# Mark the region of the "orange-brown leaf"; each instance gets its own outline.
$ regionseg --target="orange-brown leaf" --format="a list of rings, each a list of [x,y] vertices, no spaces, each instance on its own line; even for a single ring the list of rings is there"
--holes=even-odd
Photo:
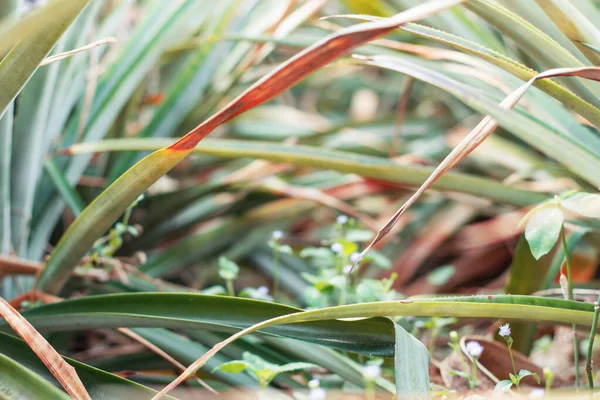
[[[84,386],[73,367],[66,362],[35,328],[12,307],[7,301],[0,297],[0,314],[17,334],[23,339],[36,354],[71,397],[77,400],[84,399],[91,399]]]

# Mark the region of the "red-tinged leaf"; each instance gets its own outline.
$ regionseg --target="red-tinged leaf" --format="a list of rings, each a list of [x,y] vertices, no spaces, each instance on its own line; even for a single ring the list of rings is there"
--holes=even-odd
[[[463,2],[465,0],[439,0],[420,5],[385,20],[366,23],[346,28],[316,43],[285,62],[254,84],[222,109],[199,125],[171,146],[157,151],[147,156],[131,168],[96,198],[80,215],[68,229],[59,242],[38,279],[38,287],[43,291],[56,294],[67,280],[71,272],[90,248],[96,239],[105,232],[137,197],[188,155],[199,142],[217,127],[238,115],[271,99],[316,70],[358,46],[387,33],[402,25],[425,17]]]
[[[0,314],[17,334],[23,339],[36,354],[71,397],[77,400],[84,399],[91,399],[74,368],[68,364],[33,326],[18,313],[7,301],[0,297]]]
[[[192,150],[199,141],[217,127],[238,115],[271,99],[301,80],[316,70],[336,59],[350,50],[362,44],[392,31],[402,25],[422,18],[445,9],[464,2],[464,0],[441,0],[423,4],[396,15],[388,19],[365,23],[343,29],[337,33],[327,37],[302,51],[279,66],[257,82],[218,112],[198,126],[169,148],[175,150]]]

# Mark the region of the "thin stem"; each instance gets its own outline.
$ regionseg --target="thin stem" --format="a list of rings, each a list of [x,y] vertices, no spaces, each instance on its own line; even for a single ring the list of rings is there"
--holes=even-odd
[[[273,295],[274,299],[278,299],[279,283],[279,243],[277,243],[273,246],[274,258],[274,280]]]
[[[516,367],[512,351],[511,346],[508,346],[509,353],[511,361],[513,372],[515,376],[518,376],[516,369]],[[517,380],[516,383],[516,388],[519,389],[519,380]]]
[[[234,286],[233,285],[233,281],[228,279],[229,280],[226,280],[227,291],[230,297],[231,296],[235,296]]]
[[[563,251],[564,251],[565,263],[567,271],[568,290],[568,294],[569,300],[573,301],[574,299],[572,279],[572,272],[571,268],[570,257],[567,244],[565,231],[564,224],[562,224],[561,229],[561,236]],[[579,353],[579,349],[577,336],[576,331],[576,325],[572,323],[573,333],[574,359],[575,373],[576,387],[579,388],[580,386]]]
[[[477,357],[473,357],[472,364],[472,375],[470,383],[469,381],[470,389],[473,390],[477,385],[477,372],[478,374],[477,365]]]
[[[367,379],[365,383],[365,387],[366,397],[368,400],[373,400],[377,397],[375,397],[375,392],[374,381],[370,379]]]
[[[592,356],[594,343],[598,321],[598,317],[600,313],[600,296],[599,296],[594,308],[594,313],[592,325],[590,332],[588,343],[587,356],[585,370],[586,368],[587,377],[590,390],[593,390],[594,386],[593,376],[592,371]]]
[[[433,325],[431,330],[431,334],[428,349],[430,354],[433,356],[433,352],[435,348],[435,344],[439,333],[438,321],[440,319],[437,317],[433,317],[432,319],[432,323]]]

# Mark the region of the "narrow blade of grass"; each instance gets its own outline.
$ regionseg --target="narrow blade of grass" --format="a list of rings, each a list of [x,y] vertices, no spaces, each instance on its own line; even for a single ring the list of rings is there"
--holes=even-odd
[[[131,168],[95,199],[67,230],[53,252],[38,280],[40,290],[56,293],[61,289],[73,269],[89,249],[93,243],[125,210],[143,192],[190,153],[197,144],[201,140],[217,127],[238,115],[271,99],[319,68],[327,64],[361,44],[392,31],[402,24],[414,21],[463,2],[460,0],[441,0],[436,2],[426,3],[399,14],[385,21],[363,24],[347,28],[316,43],[285,62],[254,84],[225,107],[191,131],[177,142],[146,157]]]

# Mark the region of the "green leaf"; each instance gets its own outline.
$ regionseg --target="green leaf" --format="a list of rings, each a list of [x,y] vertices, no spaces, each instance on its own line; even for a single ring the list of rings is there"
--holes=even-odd
[[[519,380],[520,380],[527,376],[533,376],[538,384],[540,383],[540,379],[538,375],[535,373],[530,372],[530,371],[525,369],[521,369],[518,374],[518,376]]]
[[[148,398],[156,393],[154,390],[120,377],[65,357],[68,363],[74,367],[89,393],[94,400],[113,400],[116,398]],[[26,343],[19,339],[4,333],[0,333],[0,354],[10,358],[47,380],[58,386],[58,383],[38,357],[29,347]]]
[[[525,231],[525,237],[529,244],[532,254],[537,261],[544,255],[550,252],[556,243],[559,237],[564,220],[564,213],[557,207],[542,208],[533,215],[527,224]]]
[[[287,60],[258,80],[231,102],[189,132],[174,144],[149,155],[129,169],[95,199],[69,227],[56,246],[38,277],[38,289],[52,293],[58,293],[70,276],[73,270],[88,251],[98,237],[107,230],[134,200],[174,167],[191,152],[196,145],[216,128],[246,111],[267,102],[320,68],[328,64],[358,46],[392,31],[401,25],[430,15],[458,4],[458,0],[449,0],[430,3],[396,15],[384,21],[348,27],[326,37]]]
[[[447,91],[474,109],[486,114],[507,130],[533,147],[538,149],[553,158],[590,183],[595,186],[600,186],[600,175],[591,172],[600,169],[600,156],[583,143],[559,131],[553,129],[518,110],[508,110],[501,107],[492,100],[473,88],[430,69],[406,57],[373,56],[366,59],[367,64],[373,65],[407,74],[417,79],[422,80]]]
[[[38,329],[44,331],[67,331],[75,329],[130,327],[151,327],[206,330],[216,332],[234,332],[273,317],[299,312],[301,309],[262,301],[240,298],[181,293],[134,293],[126,294],[94,296],[36,307],[23,312],[23,316]],[[330,321],[306,324],[300,329],[293,326],[270,329],[264,332],[273,335],[291,337],[340,349],[380,355],[391,355],[393,351],[393,328],[389,320],[381,318],[355,322],[334,320]],[[0,321],[0,326],[7,330],[5,321]]]
[[[244,352],[242,356],[243,360],[254,370],[263,370],[274,371],[278,366],[267,361],[261,357],[252,353],[248,352]]]
[[[401,165],[380,157],[365,156],[353,153],[300,145],[292,146],[275,143],[225,139],[214,139],[206,138],[194,150],[194,154],[203,154],[229,158],[249,157],[326,169],[330,169],[346,173],[353,173],[363,176],[410,186],[418,186],[433,172],[433,168]],[[484,179],[471,175],[449,172],[443,176],[433,185],[433,189],[461,192],[520,207],[543,201],[548,198],[543,194],[511,187],[488,179]],[[173,139],[160,139],[124,139],[106,140],[94,143],[81,143],[70,147],[65,151],[70,154],[92,153],[110,151],[130,151],[159,149],[173,143]]]
[[[35,27],[28,33],[20,37],[18,41],[0,63],[0,116],[3,115],[9,105],[18,94],[37,69],[39,65],[71,23],[86,5],[89,0],[65,0],[53,2],[63,8],[51,14],[52,7],[43,8],[37,11],[35,15],[42,15],[48,22],[43,24],[47,27],[38,31]],[[0,26],[0,32],[5,36],[11,34],[3,31]],[[0,49],[2,48],[0,40]]]
[[[251,368],[249,364],[245,361],[232,361],[220,365],[220,366],[216,367],[215,370],[219,370],[224,372],[233,374],[237,374],[242,372],[248,368]]]
[[[66,400],[71,399],[67,394],[51,384],[30,370],[4,355],[0,353],[0,397],[4,399],[17,400],[29,400],[62,399]]]
[[[167,393],[209,361],[221,348],[247,334],[270,327],[288,324],[296,325],[302,322],[327,320],[332,319],[363,318],[371,316],[441,316],[478,318],[478,317],[537,321],[568,323],[591,326],[593,317],[593,305],[574,301],[531,296],[489,296],[457,297],[396,301],[347,305],[300,312],[294,314],[281,316],[256,324],[241,331],[214,346],[211,350],[188,367],[186,371],[162,390],[160,394]]]
[[[427,275],[427,283],[437,286],[441,286],[447,283],[450,278],[455,275],[456,269],[453,265],[445,265],[436,269]]]
[[[156,328],[133,328],[134,332],[166,352],[184,365],[190,364],[209,349],[206,346],[197,342],[192,334],[185,332],[190,338],[166,329]],[[202,373],[210,373],[220,380],[236,386],[254,386],[254,379],[244,374],[238,375],[228,374],[215,370],[220,365],[232,359],[224,354],[211,360],[203,369]],[[117,363],[116,370],[120,370]],[[204,331],[198,335],[206,334]]]
[[[554,284],[555,280],[558,275],[564,260],[564,252],[556,252],[553,257],[540,289],[543,290],[550,289]],[[584,228],[584,229],[568,232],[566,240],[569,253],[571,255],[573,251],[587,234],[590,233],[590,229]]]
[[[429,375],[429,353],[427,347],[398,324],[395,323],[395,337],[396,341],[394,363],[394,371],[396,386],[396,393],[399,398],[422,399],[429,399],[430,386]]]
[[[239,274],[239,268],[237,264],[224,256],[219,257],[219,275],[222,279],[230,281],[238,279]]]
[[[560,201],[561,202],[561,206],[586,217],[591,218],[600,218],[600,194],[582,193],[576,193]]]
[[[293,254],[293,249],[288,245],[279,245],[278,248],[278,252],[282,254]]]
[[[545,258],[539,260],[534,258],[524,235],[521,235],[517,244],[510,267],[508,280],[504,290],[506,294],[528,295],[541,289],[542,284],[548,264]],[[514,348],[524,354],[529,354],[533,343],[534,332],[537,328],[534,324],[520,323],[511,324],[514,341]]]
[[[5,114],[0,119],[0,254],[4,255],[9,254],[11,247],[11,213],[10,190],[10,176],[12,148],[13,124],[13,106],[12,102]],[[11,298],[14,296],[6,296],[7,293],[4,293],[5,297]]]
[[[513,382],[510,380],[502,380],[495,385],[494,392],[500,393],[504,393],[509,391],[513,385]]]
[[[579,67],[584,65],[577,58],[546,34],[519,16],[511,12],[497,3],[487,0],[472,0],[464,4],[467,8],[481,17],[494,26],[503,34],[513,39],[517,45],[531,57],[540,63],[544,68]],[[565,85],[584,99],[596,107],[600,107],[600,100],[597,96],[599,91],[594,88],[594,83],[576,80],[565,80]]]
[[[600,56],[582,43],[586,42],[594,46],[600,46],[600,32],[592,22],[573,5],[568,0],[545,0],[536,2],[542,7],[546,13],[571,42],[596,66],[600,61]]]
[[[296,371],[301,370],[306,370],[318,368],[318,366],[314,364],[305,362],[293,362],[295,363],[290,363],[280,366],[277,367],[276,370],[277,373],[283,373]]]

